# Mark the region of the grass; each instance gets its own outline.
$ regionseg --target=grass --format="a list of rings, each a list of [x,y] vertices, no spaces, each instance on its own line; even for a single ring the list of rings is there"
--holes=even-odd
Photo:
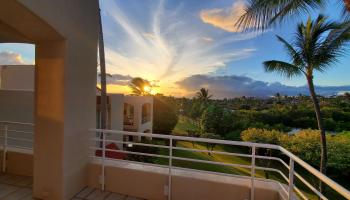
[[[342,135],[343,135],[349,138],[350,138],[350,131],[344,131],[339,134]]]
[[[176,135],[187,135],[187,131],[190,130],[197,130],[199,129],[195,121],[190,118],[180,115],[179,118],[178,122],[175,127],[173,131],[173,134]]]

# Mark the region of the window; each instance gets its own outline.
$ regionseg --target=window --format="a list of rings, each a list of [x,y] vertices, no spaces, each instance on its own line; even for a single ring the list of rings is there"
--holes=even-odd
[[[124,125],[134,125],[134,106],[130,104],[126,103],[124,103]]]
[[[151,104],[149,103],[145,103],[147,104],[143,104],[142,107],[142,124],[150,121],[151,119]]]

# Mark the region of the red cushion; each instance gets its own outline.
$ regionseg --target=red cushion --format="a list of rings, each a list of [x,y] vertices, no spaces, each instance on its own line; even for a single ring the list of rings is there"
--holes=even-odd
[[[106,158],[123,159],[126,157],[126,154],[124,153],[112,151],[108,151],[108,149],[115,150],[119,150],[118,146],[114,143],[109,143],[111,144],[106,145],[106,149],[105,156]],[[102,157],[102,150],[96,150],[95,155],[99,157]]]

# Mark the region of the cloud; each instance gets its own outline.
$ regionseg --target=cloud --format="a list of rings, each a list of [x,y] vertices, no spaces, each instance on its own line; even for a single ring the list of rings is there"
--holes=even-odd
[[[1,52],[0,53],[0,65],[19,65],[24,64],[24,62],[21,55],[17,53],[8,51],[3,51]]]
[[[240,17],[244,14],[245,10],[245,5],[243,1],[238,1],[233,4],[231,8],[224,9],[220,9],[216,8],[214,9],[202,10],[200,13],[200,17],[203,22],[224,30],[230,32],[240,32],[243,30],[234,25]]]
[[[216,76],[198,75],[194,75],[177,82],[177,85],[184,89],[188,91],[189,96],[191,96],[198,90],[203,87],[207,88],[213,94],[215,98],[231,98],[245,96],[268,97],[273,95],[278,92],[284,95],[295,95],[302,94],[309,95],[307,86],[301,86],[297,87],[284,85],[278,82],[272,83],[261,81],[255,80],[249,77],[232,75],[228,76]],[[334,95],[340,93],[344,91],[350,91],[350,85],[348,86],[317,86],[316,90],[319,95],[325,95],[323,96]]]
[[[202,40],[206,42],[212,42],[215,40],[213,38],[209,37],[202,37]]]
[[[106,78],[107,84],[113,85],[117,85],[124,86],[128,85],[130,81],[133,77],[132,77],[129,75],[113,74],[107,74]],[[97,78],[97,82],[100,83],[100,74]]]
[[[165,1],[160,0],[148,5],[149,9],[142,15],[150,17],[138,18],[133,13],[136,11],[121,9],[120,1],[104,1],[102,10],[104,11],[104,23],[107,23],[104,30],[106,34],[105,42],[106,50],[106,61],[108,72],[113,74],[130,75],[134,77],[141,77],[150,80],[160,80],[159,84],[161,88],[165,85],[170,87],[170,83],[174,85],[175,82],[181,80],[194,74],[205,74],[214,72],[226,66],[232,61],[248,58],[254,53],[255,49],[248,46],[245,48],[233,45],[234,43],[251,39],[257,36],[256,34],[244,34],[238,33],[226,35],[216,32],[206,30],[209,28],[190,15],[186,15],[186,11],[180,6],[176,8],[169,9],[164,5]],[[161,91],[166,94],[168,91]]]

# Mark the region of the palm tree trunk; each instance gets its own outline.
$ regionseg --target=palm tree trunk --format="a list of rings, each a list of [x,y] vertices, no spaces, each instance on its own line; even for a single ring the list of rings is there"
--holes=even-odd
[[[326,138],[325,129],[323,128],[323,124],[319,103],[316,94],[313,82],[313,77],[311,76],[305,77],[307,78],[310,94],[313,102],[314,108],[316,115],[318,126],[319,130],[320,130],[321,150],[320,173],[326,174],[327,164],[327,159],[328,161],[327,155],[327,151]],[[324,190],[324,188],[321,180],[320,183],[319,187],[321,194]]]
[[[346,8],[348,12],[349,11],[350,13],[350,0],[343,0]]]

